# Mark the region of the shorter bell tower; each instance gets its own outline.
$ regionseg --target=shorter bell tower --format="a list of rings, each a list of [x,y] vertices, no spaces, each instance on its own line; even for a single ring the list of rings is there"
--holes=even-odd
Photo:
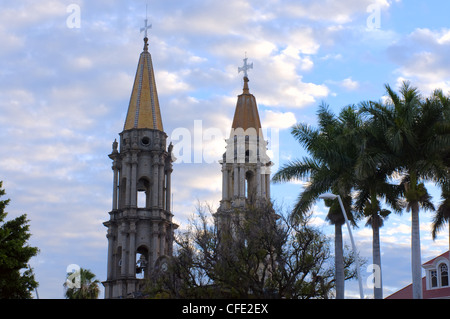
[[[237,69],[244,72],[243,82],[244,81],[243,93],[238,96],[230,135],[226,142],[226,150],[221,161],[222,171],[222,200],[215,216],[218,224],[218,230],[224,229],[233,219],[241,217],[235,215],[241,210],[246,208],[270,205],[270,167],[273,165],[267,153],[267,144],[264,139],[255,96],[249,91],[247,70],[251,69],[254,64],[247,64],[247,58],[245,58],[243,67]]]
[[[113,162],[112,167],[114,173],[112,209],[109,213],[110,219],[103,224],[107,227],[108,249],[107,280],[103,282],[105,289],[105,298],[124,298],[136,296],[141,290],[145,279],[156,269],[166,263],[172,255],[174,231],[178,226],[172,222],[171,199],[172,145],[166,146],[167,137],[163,127],[151,56],[148,50],[147,19],[145,26],[144,48],[140,56],[123,131],[120,134],[120,142],[114,141],[110,157]]]

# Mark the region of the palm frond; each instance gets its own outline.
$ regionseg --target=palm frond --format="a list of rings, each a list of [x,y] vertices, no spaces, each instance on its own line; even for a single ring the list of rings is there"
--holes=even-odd
[[[297,160],[291,161],[281,167],[274,175],[272,179],[273,182],[277,183],[281,182],[285,182],[295,180],[300,180],[308,178],[316,172],[321,168],[321,163],[313,158],[308,158],[306,157],[301,160]]]
[[[444,226],[446,222],[450,224],[450,184],[446,184],[442,186],[442,191],[441,198],[442,200],[434,216],[432,224],[432,237],[435,241],[437,234],[441,231]]]

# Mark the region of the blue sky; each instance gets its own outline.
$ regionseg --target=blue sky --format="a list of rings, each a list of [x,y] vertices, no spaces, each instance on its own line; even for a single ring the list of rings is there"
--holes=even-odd
[[[172,132],[184,127],[194,134],[194,123],[201,121],[203,129],[217,128],[225,135],[231,124],[237,96],[242,90],[242,75],[237,70],[246,54],[255,67],[249,71],[250,89],[257,99],[263,126],[270,132],[280,132],[269,144],[277,166],[305,154],[289,134],[289,127],[296,122],[315,123],[317,106],[325,101],[336,113],[344,106],[366,100],[383,98],[385,82],[396,88],[404,80],[409,80],[425,95],[438,87],[448,92],[450,88],[450,28],[447,21],[450,4],[444,1],[384,0],[265,0],[198,0],[80,1],[72,0],[12,1],[0,0],[0,176],[11,202],[8,208],[9,218],[26,212],[30,220],[32,237],[29,244],[39,247],[41,253],[30,261],[40,285],[38,289],[40,298],[62,298],[67,266],[73,263],[92,270],[100,280],[105,280],[107,251],[106,228],[101,224],[110,217],[112,191],[111,144],[122,130],[138,60],[143,44],[139,28],[143,25],[147,3],[149,22],[154,26],[149,32],[150,43],[165,131],[175,144],[180,141]],[[221,195],[220,165],[203,160],[198,163],[176,163],[172,177],[175,219],[183,227],[194,210],[198,199],[217,206]],[[384,292],[385,296],[410,283],[410,216],[406,212],[399,216],[391,216],[381,232]],[[431,241],[430,230],[431,213],[422,213],[421,218],[423,263],[448,249],[448,233],[442,232],[436,241]],[[272,185],[272,199],[290,207],[303,187],[300,181],[281,185]],[[220,159],[226,144],[219,138],[192,145],[192,154],[202,149],[204,157]],[[371,263],[371,230],[361,224],[353,233],[361,254]],[[324,220],[326,211],[320,202],[314,208],[313,223],[332,237],[333,231]],[[72,28],[70,21],[73,3],[79,10],[80,26]],[[358,295],[356,282],[348,282],[346,294],[350,297]],[[380,12],[374,28],[369,22],[374,8]],[[435,202],[439,202],[439,191],[430,184]],[[367,287],[364,293],[369,296],[373,293]],[[363,270],[364,282],[369,273]]]

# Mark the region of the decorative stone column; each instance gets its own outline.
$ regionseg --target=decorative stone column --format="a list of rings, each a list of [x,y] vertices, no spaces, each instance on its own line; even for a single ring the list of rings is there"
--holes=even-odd
[[[107,280],[111,280],[113,276],[113,262],[114,264],[113,256],[114,248],[113,250],[114,244],[114,236],[113,232],[111,228],[109,228],[106,236],[108,240],[108,251],[107,272],[107,276],[108,274]]]
[[[129,235],[129,256],[128,273],[130,277],[135,277],[136,271],[136,241],[135,237],[136,233],[136,225],[134,221],[130,221],[128,233]]]
[[[159,184],[159,156],[160,155],[156,154],[153,156],[152,171],[153,178],[152,193],[152,207],[157,207],[158,203],[158,198],[159,192],[158,188]]]
[[[131,163],[131,174],[130,178],[131,186],[131,192],[130,196],[131,200],[130,205],[135,208],[137,207],[137,167],[138,161],[136,152],[132,152]]]
[[[168,169],[166,172],[166,203],[165,207],[166,211],[171,211],[171,177],[172,169]]]

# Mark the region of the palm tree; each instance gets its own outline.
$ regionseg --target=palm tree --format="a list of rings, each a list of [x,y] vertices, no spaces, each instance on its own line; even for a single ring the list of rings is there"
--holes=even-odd
[[[67,283],[67,279],[63,286],[66,288],[65,295],[66,299],[97,299],[100,291],[99,288],[99,280],[94,280],[95,276],[90,270],[86,269],[80,268],[79,272],[79,280],[80,286],[79,288],[75,287],[70,287]],[[68,273],[67,278],[69,281],[73,277],[73,273]]]
[[[434,241],[437,237],[437,233],[443,228],[445,222],[448,222],[449,228],[449,251],[450,249],[450,183],[449,179],[450,165],[450,142],[447,148],[443,149],[442,156],[444,164],[447,168],[447,174],[441,176],[439,184],[441,185],[441,197],[442,201],[439,206],[434,217],[432,228],[432,237]],[[450,123],[450,97],[444,96],[442,90],[436,90],[433,96],[441,103],[443,111],[443,122],[444,130],[446,129],[448,134]]]
[[[375,269],[377,277],[374,287],[374,299],[383,299],[382,287],[382,283],[380,235],[380,229],[391,212],[390,210],[382,209],[380,203],[379,199],[383,199],[395,212],[400,213],[402,209],[400,198],[402,188],[389,182],[389,177],[392,173],[394,167],[395,159],[386,147],[386,142],[384,138],[384,132],[379,122],[367,120],[359,131],[361,144],[360,152],[355,167],[356,180],[355,187],[357,194],[355,200],[355,210],[367,218],[366,226],[372,227],[373,237],[372,244],[373,264],[379,269]],[[369,102],[361,102],[361,108],[364,109]]]
[[[412,225],[411,246],[411,258],[413,290],[413,298],[422,299],[421,256],[420,247],[419,208],[435,210],[423,182],[427,180],[432,180],[438,175],[442,175],[442,158],[438,155],[448,142],[439,132],[437,125],[442,119],[442,107],[433,99],[422,100],[417,89],[410,86],[409,82],[404,82],[400,90],[400,95],[393,91],[389,85],[385,85],[388,97],[386,104],[372,102],[363,107],[363,112],[368,114],[383,127],[387,146],[395,159],[395,171],[403,176],[402,183],[407,204],[407,211],[411,212]]]
[[[306,148],[310,156],[302,159],[289,162],[280,168],[273,178],[273,182],[283,182],[293,180],[308,180],[306,187],[300,194],[293,210],[293,216],[300,219],[309,211],[311,207],[319,198],[321,194],[331,191],[341,196],[346,212],[351,212],[351,191],[353,186],[354,176],[353,168],[357,152],[357,145],[353,127],[360,125],[359,119],[353,106],[348,107],[343,109],[338,118],[330,112],[327,105],[323,104],[319,107],[318,114],[319,124],[317,129],[305,124],[296,124],[291,131],[295,139]],[[336,299],[344,299],[344,284],[345,280],[342,235],[342,226],[345,221],[338,203],[326,202],[330,208],[327,217],[328,221],[335,226],[335,261]],[[352,214],[348,214],[349,220],[354,223]]]
[[[387,177],[385,176],[375,176],[375,177],[364,180],[364,184],[360,181],[355,188],[358,192],[355,202],[355,210],[357,211],[367,218],[366,226],[371,227],[373,232],[372,247],[373,263],[378,268],[374,270],[380,275],[376,279],[376,283],[374,286],[374,299],[383,299],[382,288],[382,276],[380,236],[380,228],[384,225],[384,221],[391,214],[390,210],[381,208],[379,197],[384,199],[397,213],[401,213],[401,206],[399,198],[401,191],[399,186],[390,184],[386,181]]]

